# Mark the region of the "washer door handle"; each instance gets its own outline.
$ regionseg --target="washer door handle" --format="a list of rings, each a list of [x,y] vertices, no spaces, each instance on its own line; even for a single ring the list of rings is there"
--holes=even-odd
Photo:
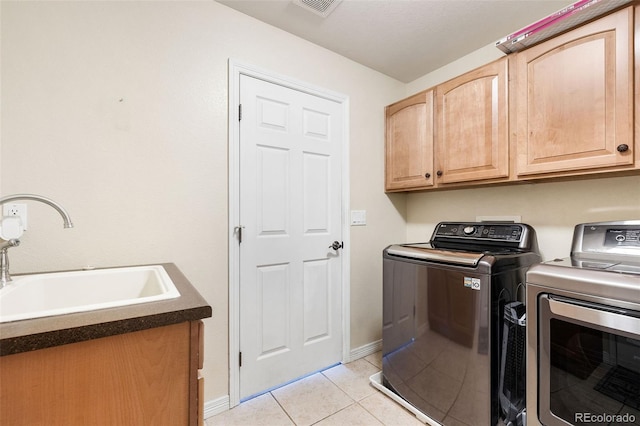
[[[584,303],[574,303],[562,301],[555,298],[547,297],[548,301],[549,309],[554,315],[570,318],[584,322],[588,324],[597,325],[631,334],[636,338],[640,329],[640,318],[638,318],[624,314],[624,311],[618,312],[614,312],[603,310],[602,308],[598,309],[597,305],[591,307],[588,302]]]

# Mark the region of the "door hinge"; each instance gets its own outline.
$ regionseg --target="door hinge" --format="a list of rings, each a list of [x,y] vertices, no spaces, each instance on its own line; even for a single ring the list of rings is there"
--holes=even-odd
[[[234,232],[237,234],[239,243],[242,243],[242,235],[244,227],[245,226],[237,226],[234,228]]]
[[[239,352],[239,367],[243,366],[242,365],[242,352]]]
[[[243,105],[239,104],[238,114],[239,118],[239,121],[241,121],[242,117],[242,106]]]

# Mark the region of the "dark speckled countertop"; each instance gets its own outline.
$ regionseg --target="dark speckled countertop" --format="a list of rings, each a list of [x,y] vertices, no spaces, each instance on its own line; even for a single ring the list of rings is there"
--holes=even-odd
[[[91,311],[9,322],[0,324],[0,356],[8,355],[120,334],[184,322],[198,320],[212,316],[212,309],[176,266],[171,263],[161,264],[180,292],[180,297],[173,299]]]

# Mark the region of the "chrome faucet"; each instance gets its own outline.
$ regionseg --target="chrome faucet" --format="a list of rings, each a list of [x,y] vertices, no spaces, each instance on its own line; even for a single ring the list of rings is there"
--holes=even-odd
[[[0,288],[3,288],[7,283],[11,281],[9,270],[9,262],[7,250],[11,247],[17,246],[20,244],[20,240],[16,239],[11,239],[7,241],[0,239]]]
[[[50,206],[56,210],[62,217],[64,222],[64,228],[72,228],[73,224],[69,215],[63,207],[54,201],[48,198],[33,194],[16,194],[0,198],[0,206],[8,202],[16,201],[20,200],[41,202]],[[13,238],[6,240],[0,238],[0,289],[7,285],[12,280],[9,271],[9,262],[7,250],[11,247],[19,246],[20,242],[19,238]]]

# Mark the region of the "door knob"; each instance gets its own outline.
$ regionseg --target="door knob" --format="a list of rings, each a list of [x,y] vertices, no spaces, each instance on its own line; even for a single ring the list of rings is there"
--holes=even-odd
[[[335,241],[328,247],[331,248],[334,250],[337,250],[344,247],[342,242]]]

